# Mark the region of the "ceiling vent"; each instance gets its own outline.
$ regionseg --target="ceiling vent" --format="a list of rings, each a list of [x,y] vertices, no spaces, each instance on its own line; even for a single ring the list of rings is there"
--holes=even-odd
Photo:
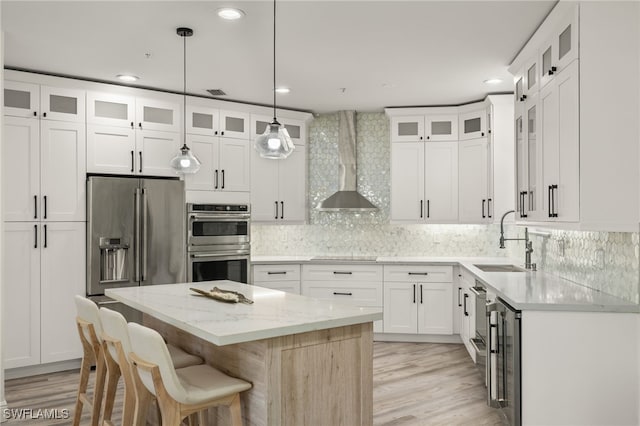
[[[213,96],[226,96],[227,94],[221,89],[208,89],[207,92]]]

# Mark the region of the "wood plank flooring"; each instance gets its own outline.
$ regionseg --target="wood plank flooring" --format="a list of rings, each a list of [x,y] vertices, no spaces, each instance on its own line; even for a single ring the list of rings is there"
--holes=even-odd
[[[391,343],[375,342],[374,347],[374,425],[398,426],[417,425],[504,425],[502,418],[497,410],[487,407],[483,378],[470,359],[463,345],[456,344],[404,343]],[[5,381],[5,395],[10,409],[32,409],[34,414],[39,409],[57,409],[59,414],[66,410],[72,417],[79,377],[78,370]],[[71,417],[67,419],[33,419],[27,420],[9,419],[5,425],[71,425]],[[118,425],[121,418],[122,388],[118,390],[113,419]],[[85,408],[82,420],[83,425],[89,424],[89,410]]]

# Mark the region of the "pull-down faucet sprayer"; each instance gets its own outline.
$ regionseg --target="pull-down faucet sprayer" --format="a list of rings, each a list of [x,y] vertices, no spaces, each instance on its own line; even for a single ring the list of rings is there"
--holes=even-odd
[[[525,241],[525,269],[532,269],[531,254],[533,251],[532,243],[529,239],[528,227],[524,227],[525,233],[525,238],[504,238],[504,220],[507,215],[511,213],[515,213],[515,210],[509,210],[503,214],[500,224],[500,233],[499,248],[505,249],[504,241]]]

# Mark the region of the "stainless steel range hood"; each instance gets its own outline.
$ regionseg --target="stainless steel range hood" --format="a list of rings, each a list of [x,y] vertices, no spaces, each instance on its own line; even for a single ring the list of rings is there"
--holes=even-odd
[[[316,208],[321,211],[352,211],[356,212],[369,211],[374,211],[378,208],[356,191],[357,181],[356,142],[355,111],[339,111],[339,134],[338,138],[339,158],[339,191],[335,193],[320,203]]]

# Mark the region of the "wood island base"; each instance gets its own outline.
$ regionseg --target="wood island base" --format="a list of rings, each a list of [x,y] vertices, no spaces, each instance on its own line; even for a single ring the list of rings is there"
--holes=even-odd
[[[371,322],[308,332],[222,346],[218,346],[190,334],[149,315],[144,315],[144,324],[160,332],[167,341],[203,358],[206,363],[230,375],[253,383],[252,390],[241,393],[244,425],[302,426],[331,425],[371,425],[373,412],[373,335]],[[211,421],[220,420],[219,424],[229,424],[227,409],[221,408],[210,412]]]

